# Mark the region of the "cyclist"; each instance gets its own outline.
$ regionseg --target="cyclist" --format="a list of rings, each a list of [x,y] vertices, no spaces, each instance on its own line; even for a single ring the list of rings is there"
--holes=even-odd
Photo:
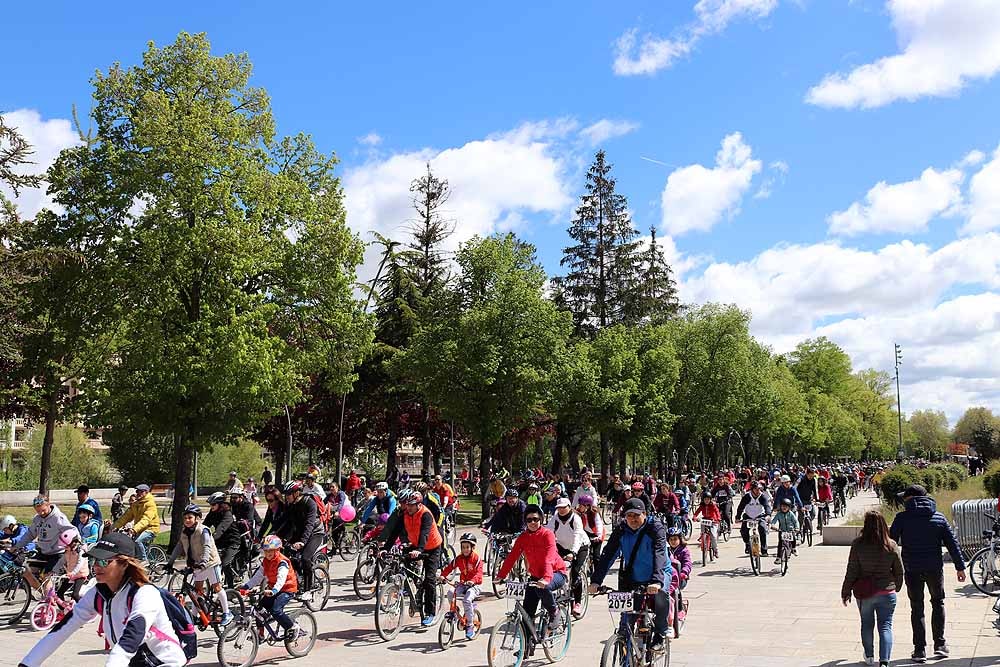
[[[0,522],[0,539],[7,540],[14,542],[18,540],[23,535],[27,533],[29,527],[24,524],[19,524],[13,515],[5,515]]]
[[[92,498],[90,498],[90,488],[86,485],[80,485],[76,490],[77,497],[78,501],[77,510],[72,521],[73,525],[82,532],[82,526],[79,515],[79,506],[85,505],[90,506],[92,517],[102,524],[103,519],[99,504]]]
[[[816,497],[819,503],[828,503],[832,504],[834,499],[832,486],[827,482],[826,478],[820,476],[817,481],[818,481]]]
[[[202,523],[202,510],[197,504],[188,504],[183,511],[183,528],[176,544],[168,559],[167,570],[171,572],[174,568],[174,562],[179,558],[183,558],[187,569],[191,571],[195,588],[199,595],[203,595],[203,585],[206,580],[210,584],[223,613],[219,624],[224,627],[234,620],[229,607],[229,601],[221,585],[222,579],[221,569],[222,561],[214,540],[211,529]]]
[[[672,569],[667,553],[666,531],[659,520],[648,514],[641,500],[633,498],[624,505],[625,519],[613,531],[592,576],[591,593],[596,593],[614,561],[621,556],[622,563],[619,572],[618,591],[634,591],[639,586],[645,586],[645,593],[654,596],[655,617],[654,622],[655,633],[651,643],[655,647],[661,647],[667,635],[670,603],[666,588],[672,575]]]
[[[72,588],[72,600],[79,602],[82,589],[89,578],[89,570],[83,542],[77,528],[67,528],[60,536],[59,540],[64,549],[63,554],[52,570],[53,574],[66,575],[66,579],[57,590],[56,594],[61,598]],[[47,580],[46,585],[51,586],[51,580]]]
[[[127,498],[126,494],[128,490],[128,485],[120,484],[112,499],[111,510],[112,520],[117,520],[125,511],[125,506],[127,502]]]
[[[368,502],[363,511],[361,517],[361,522],[365,524],[373,522],[375,517],[384,513],[392,515],[396,508],[397,504],[396,497],[390,491],[387,482],[380,482],[375,485],[375,496]]]
[[[505,498],[505,494],[507,489],[506,485],[500,477],[493,475],[487,488],[487,500],[491,506],[498,500]]]
[[[158,588],[150,585],[147,574],[137,559],[137,544],[125,534],[111,533],[104,536],[89,552],[97,585],[89,589],[71,612],[37,643],[20,662],[20,667],[39,667],[79,628],[100,616],[105,636],[112,644],[105,664],[114,667],[138,666],[183,667],[188,661]]]
[[[329,484],[327,494],[322,501],[328,506],[329,522],[328,532],[332,539],[336,539],[342,529],[345,522],[341,519],[340,514],[341,509],[352,505],[346,493],[342,490],[336,482]]]
[[[740,533],[745,545],[745,553],[750,554],[749,525],[747,519],[760,519],[758,526],[761,542],[761,555],[767,556],[767,526],[766,519],[772,510],[759,482],[751,482],[750,490],[742,497],[736,512],[742,523]]]
[[[298,629],[292,619],[284,612],[284,608],[299,589],[296,573],[289,558],[282,553],[282,540],[275,535],[269,535],[263,540],[262,547],[264,555],[260,565],[251,577],[240,586],[240,591],[245,592],[254,587],[263,586],[264,590],[261,604],[275,619],[284,630],[286,639],[294,639],[298,633]]]
[[[720,471],[716,476],[711,492],[719,508],[722,517],[730,527],[732,525],[733,520],[732,513],[732,500],[734,493],[733,489],[726,476]]]
[[[280,491],[272,487],[267,487],[265,494],[265,500],[267,504],[267,510],[258,530],[256,541],[261,543],[264,537],[275,532],[279,528],[283,517],[284,509],[284,504]]]
[[[539,484],[532,482],[528,485],[527,494],[525,500],[526,505],[532,505],[541,506],[542,502],[542,495],[539,491]]]
[[[477,539],[474,533],[465,533],[459,538],[461,552],[441,570],[441,580],[444,581],[454,570],[459,572],[459,582],[455,584],[454,589],[448,593],[450,601],[460,597],[464,608],[464,615],[467,622],[465,629],[466,639],[472,639],[475,634],[474,620],[475,616],[476,600],[480,594],[483,581],[484,567],[483,562],[475,550]]]
[[[771,520],[770,524],[776,526],[779,533],[777,556],[775,560],[775,564],[780,564],[783,554],[783,543],[780,537],[780,532],[797,532],[799,525],[795,512],[792,511],[792,505],[790,499],[784,498],[779,503],[779,510]],[[796,553],[794,542],[792,554]]]
[[[482,523],[482,527],[489,529],[496,534],[516,534],[522,532],[525,528],[525,514],[527,506],[519,497],[516,489],[508,488],[505,493],[505,502],[497,510],[494,515]]]
[[[243,483],[238,479],[237,472],[234,470],[229,472],[228,480],[223,490],[226,494],[243,491]]]
[[[647,514],[653,514],[653,503],[651,498],[645,492],[645,487],[642,481],[636,480],[631,485],[631,498],[639,500],[644,504]]]
[[[849,484],[851,484],[851,480],[844,468],[838,468],[832,478],[831,483],[835,494],[846,515],[846,505],[847,501],[846,492]]]
[[[588,562],[590,539],[583,527],[583,520],[572,508],[568,498],[560,498],[557,502],[556,512],[550,519],[546,527],[555,534],[558,554],[565,560],[570,560],[570,576],[572,584],[574,602],[572,610],[574,615],[579,615],[582,610],[581,604],[583,592],[581,573]]]
[[[558,554],[555,535],[542,525],[543,514],[539,506],[529,506],[525,511],[525,529],[513,543],[511,551],[503,562],[497,574],[497,580],[505,579],[523,554],[528,574],[535,585],[527,587],[522,605],[524,610],[530,618],[534,617],[539,601],[548,613],[550,631],[555,632],[559,630],[556,604],[553,592],[565,584],[567,571],[565,562]]]
[[[574,492],[572,500],[572,504],[575,509],[578,506],[580,497],[587,495],[593,499],[599,498],[599,494],[592,481],[592,474],[588,471],[581,473],[581,482]]]
[[[590,545],[590,560],[595,564],[600,557],[605,533],[605,525],[600,512],[594,504],[594,498],[587,495],[579,496],[577,510],[581,517],[584,531],[588,537]]]
[[[678,571],[681,588],[685,587],[687,581],[689,580],[693,565],[692,557],[683,534],[680,528],[675,527],[667,530],[667,540],[670,551],[669,555],[671,559],[676,561],[680,564]]]
[[[245,522],[247,530],[251,533],[255,532],[260,522],[260,518],[253,506],[249,501],[245,492],[230,493],[230,509],[236,522]]]
[[[700,514],[706,519],[714,521],[710,533],[712,554],[718,555],[718,525],[722,518],[721,512],[713,496],[710,492],[706,491],[702,495],[701,503],[696,509],[692,516],[693,520],[697,519]]]
[[[313,566],[313,556],[325,539],[325,531],[320,521],[316,503],[302,494],[302,483],[296,480],[285,483],[283,488],[286,504],[285,517],[280,528],[276,532],[293,555],[291,561],[302,574],[302,589],[301,598],[305,601],[311,601]]]
[[[792,484],[791,477],[785,474],[780,477],[780,484],[775,491],[773,495],[774,506],[777,507],[783,499],[788,499],[792,505],[797,509],[801,509],[803,504],[796,489]]]
[[[653,500],[653,509],[664,517],[666,527],[669,528],[675,525],[675,516],[680,512],[681,506],[680,500],[677,495],[673,492],[670,482],[661,482],[658,487],[658,492]]]
[[[386,543],[394,543],[397,538],[404,537],[411,547],[407,557],[413,560],[421,559],[423,563],[423,576],[420,586],[420,591],[423,603],[423,613],[421,623],[422,627],[430,627],[435,623],[437,603],[436,588],[443,539],[431,512],[423,503],[422,493],[414,492],[407,496],[404,504],[402,521],[387,529]]]
[[[451,485],[444,481],[441,475],[436,475],[434,478],[433,490],[440,499],[442,508],[446,513],[453,512],[456,495],[454,488]]]
[[[560,486],[555,484],[550,484],[543,492],[543,500],[541,504],[541,507],[545,515],[550,516],[555,513],[557,501],[560,499]]]
[[[146,545],[152,543],[161,526],[155,500],[150,491],[150,487],[145,484],[138,484],[135,490],[135,501],[131,503],[126,512],[113,523],[105,521],[105,533],[111,525],[116,531],[130,522],[132,523],[130,532],[137,545],[137,554],[141,560],[147,560]]]
[[[60,542],[60,536],[68,529],[73,527],[69,520],[57,507],[53,505],[43,496],[36,496],[32,502],[36,514],[28,528],[19,538],[12,543],[12,549],[17,549],[25,546],[34,539],[37,552],[31,563],[33,567],[25,571],[25,578],[33,588],[37,588],[40,582],[35,578],[33,570],[37,570],[43,573],[51,572],[65,550],[65,546]]]
[[[310,495],[315,497],[317,502],[323,502],[326,494],[324,492],[321,486],[316,483],[317,478],[317,474],[312,468],[303,474],[303,484],[302,491],[303,495]]]
[[[818,488],[814,467],[807,468],[805,476],[799,481],[796,488],[802,505],[807,505],[811,507],[810,515],[810,519],[815,520],[815,510],[814,503],[817,499]]]
[[[210,510],[203,522],[204,526],[213,529],[213,539],[221,560],[221,567],[227,587],[232,587],[234,583],[234,573],[231,566],[239,552],[242,532],[241,527],[237,524],[233,515],[226,495],[222,492],[217,492],[210,495],[207,500],[210,506]]]
[[[75,524],[80,534],[82,543],[88,546],[97,542],[100,536],[101,529],[101,525],[99,521],[93,514],[93,507],[89,504],[84,503],[78,506],[75,521],[79,520],[79,525]]]

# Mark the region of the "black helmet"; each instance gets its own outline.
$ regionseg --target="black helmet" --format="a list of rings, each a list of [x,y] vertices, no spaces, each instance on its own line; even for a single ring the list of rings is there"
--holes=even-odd
[[[477,538],[475,534],[467,532],[467,533],[462,534],[459,540],[460,544],[466,542],[471,543],[474,547],[477,543]]]
[[[183,514],[190,514],[198,517],[202,517],[202,511],[200,507],[196,504],[189,504],[183,509]]]
[[[512,488],[508,488],[505,493],[505,497],[519,497],[517,490]]]

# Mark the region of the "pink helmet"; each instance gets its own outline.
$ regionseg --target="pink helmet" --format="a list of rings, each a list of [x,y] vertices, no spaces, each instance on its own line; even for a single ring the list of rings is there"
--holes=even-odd
[[[76,527],[71,527],[63,530],[60,534],[58,540],[59,544],[64,548],[68,547],[76,540],[80,540],[80,534]]]
[[[387,513],[381,513],[378,517],[378,523],[380,524],[386,524],[389,518],[389,514]]]

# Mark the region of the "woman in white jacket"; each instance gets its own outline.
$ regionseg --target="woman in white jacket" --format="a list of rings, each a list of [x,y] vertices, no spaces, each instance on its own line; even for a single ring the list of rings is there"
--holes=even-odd
[[[576,489],[573,495],[572,504],[573,508],[576,508],[579,504],[580,497],[587,495],[594,499],[598,499],[599,495],[592,482],[592,478],[591,473],[585,472],[582,476],[580,485]]]
[[[556,504],[556,511],[550,519],[547,526],[555,534],[557,550],[562,557],[570,562],[572,587],[574,599],[573,614],[578,616],[582,610],[581,605],[582,595],[586,594],[580,575],[586,565],[589,554],[590,539],[584,530],[582,519],[572,508],[570,502],[567,498],[560,498]]]
[[[105,536],[92,547],[87,555],[92,559],[94,575],[98,583],[85,594],[71,612],[37,643],[20,662],[20,667],[39,667],[80,627],[102,615],[104,634],[111,647],[105,663],[107,667],[142,667],[149,665],[168,667],[184,667],[187,659],[168,616],[158,588],[150,585],[144,569],[136,558],[135,542],[123,533],[112,533]]]

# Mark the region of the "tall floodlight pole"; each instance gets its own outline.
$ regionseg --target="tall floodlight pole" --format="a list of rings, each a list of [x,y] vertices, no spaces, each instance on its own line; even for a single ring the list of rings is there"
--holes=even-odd
[[[898,439],[898,447],[897,458],[901,459],[905,457],[905,452],[903,448],[902,431],[902,416],[901,409],[900,388],[899,371],[902,361],[902,356],[900,344],[894,343],[895,363],[895,376],[897,392]]]

